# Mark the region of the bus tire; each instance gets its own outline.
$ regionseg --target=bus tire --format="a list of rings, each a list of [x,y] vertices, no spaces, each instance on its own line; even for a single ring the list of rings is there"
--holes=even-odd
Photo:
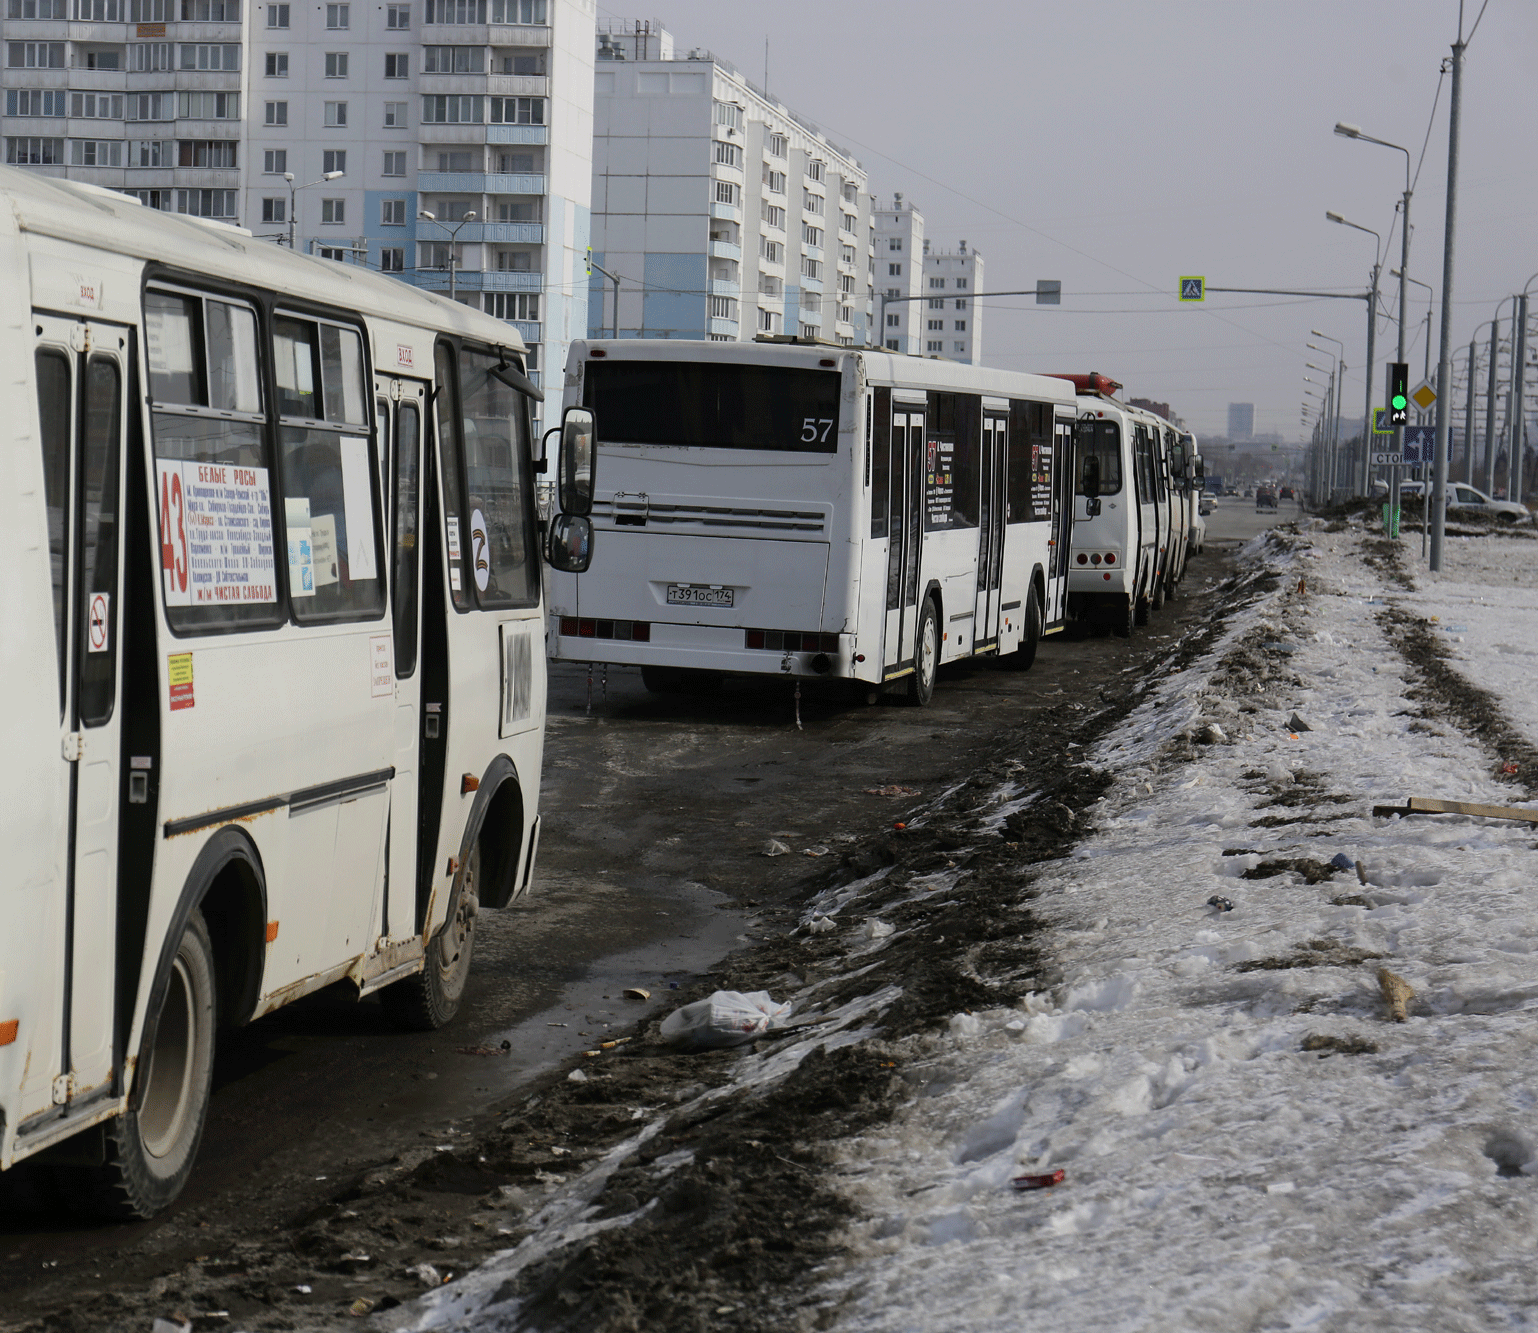
[[[1165,602],[1166,590],[1165,576],[1161,575],[1156,580],[1151,601],[1151,610],[1156,611],[1161,610]]]
[[[909,687],[908,702],[914,706],[925,707],[930,703],[933,694],[940,647],[938,614],[932,598],[926,598],[919,619],[915,641],[915,669]]]
[[[467,984],[473,952],[479,907],[477,884],[481,861],[480,843],[478,839],[468,858],[462,885],[451,916],[428,944],[422,971],[380,990],[380,1000],[388,1016],[398,1027],[410,1031],[434,1031],[444,1026],[457,1015]]]
[[[1135,608],[1134,615],[1134,623],[1138,626],[1148,626],[1150,617],[1150,598],[1145,597],[1131,599]]]
[[[1041,616],[1036,589],[1033,585],[1029,593],[1024,607],[1022,639],[1017,649],[1004,659],[1009,668],[1022,671],[1030,669],[1036,659],[1041,633]]]
[[[1136,608],[1136,599],[1134,594],[1128,594],[1113,625],[1114,632],[1117,637],[1128,639],[1132,636],[1134,625],[1137,621]]]
[[[161,996],[157,1010],[148,1016],[128,1110],[104,1126],[105,1159],[99,1167],[61,1167],[63,1192],[85,1211],[112,1220],[147,1219],[170,1205],[179,1196],[192,1170],[204,1128],[211,1090],[217,1009],[217,986],[213,948],[202,914],[194,907],[158,992]]]

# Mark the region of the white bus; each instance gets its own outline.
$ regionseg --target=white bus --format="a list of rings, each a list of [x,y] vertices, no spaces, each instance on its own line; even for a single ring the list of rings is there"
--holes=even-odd
[[[1190,475],[1176,430],[1156,414],[1122,403],[1113,396],[1122,387],[1101,374],[1063,376],[1078,389],[1075,514],[1067,613],[1075,620],[1108,623],[1122,638],[1131,635],[1134,625],[1147,625],[1150,611],[1160,608],[1185,573],[1192,529]]]
[[[109,1216],[147,1216],[175,1198],[193,1165],[209,1097],[214,1026],[242,1023],[344,977],[383,996],[403,1024],[427,1028],[448,1020],[464,991],[479,906],[501,906],[529,883],[535,853],[545,701],[540,549],[532,496],[529,395],[521,342],[510,326],[365,270],[292,254],[232,227],[157,214],[119,193],[0,167],[0,363],[9,366],[6,487],[0,489],[0,686],[7,705],[7,764],[0,785],[0,912],[0,1169],[32,1157],[60,1164],[72,1196]],[[553,523],[574,549],[585,518]]]
[[[743,343],[643,340],[575,342],[566,367],[566,402],[596,413],[604,482],[592,509],[599,549],[591,569],[579,576],[552,574],[550,651],[555,659],[639,665],[649,689],[707,686],[729,673],[844,678],[871,702],[885,689],[927,704],[939,663],[992,654],[1029,667],[1040,635],[1063,628],[1072,506],[1068,460],[1075,412],[1074,390],[1062,380],[787,339]]]

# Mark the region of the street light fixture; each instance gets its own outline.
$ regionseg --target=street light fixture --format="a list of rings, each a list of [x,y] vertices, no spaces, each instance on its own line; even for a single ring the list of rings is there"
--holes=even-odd
[[[290,195],[289,206],[289,244],[292,251],[295,247],[296,205],[297,191],[337,179],[345,173],[340,171],[326,172],[320,177],[303,185],[296,186],[294,173],[288,172],[283,173],[283,178],[288,186]]]
[[[458,235],[461,229],[476,219],[477,213],[473,210],[467,211],[457,225],[450,228],[449,224],[438,219],[435,214],[425,209],[419,209],[419,219],[432,222],[450,232],[448,264],[450,283],[450,300],[454,302],[457,298],[456,276],[457,260],[455,249]]]

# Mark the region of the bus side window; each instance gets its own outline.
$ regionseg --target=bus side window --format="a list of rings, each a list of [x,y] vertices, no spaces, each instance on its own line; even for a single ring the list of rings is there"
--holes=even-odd
[[[82,463],[83,511],[83,587],[87,602],[92,593],[116,591],[118,584],[118,496],[121,404],[118,366],[109,358],[93,357],[88,363],[85,378]],[[111,719],[115,703],[117,633],[111,633],[105,651],[87,652],[80,660],[78,683],[78,713],[83,723],[99,727]]]
[[[70,535],[69,504],[71,404],[71,375],[69,361],[62,353],[41,349],[36,355],[36,366],[47,528],[55,620],[60,715],[64,708],[64,678],[66,645],[64,634],[65,581],[65,556]]]
[[[464,611],[471,607],[464,575],[464,553],[467,545],[468,519],[463,506],[461,472],[463,425],[457,401],[458,382],[454,351],[448,343],[438,342],[435,353],[435,418],[439,448],[443,518],[451,596],[455,610]]]
[[[891,390],[876,389],[871,409],[873,416],[873,461],[871,473],[871,524],[870,535],[873,540],[885,539],[889,533],[891,440],[892,431]]]
[[[355,328],[281,315],[273,323],[275,370],[281,416],[280,455],[291,603],[295,619],[304,622],[376,618],[384,611],[384,592],[377,559],[376,488],[364,381],[361,340]]]
[[[416,404],[406,404],[400,408],[394,452],[395,466],[393,482],[393,566],[392,575],[396,674],[400,678],[410,677],[415,668],[417,648],[418,555],[417,550],[419,478],[420,421]]]

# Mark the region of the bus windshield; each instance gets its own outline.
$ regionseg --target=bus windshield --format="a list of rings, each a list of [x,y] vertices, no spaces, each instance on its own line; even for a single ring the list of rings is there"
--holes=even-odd
[[[609,362],[589,361],[586,367],[586,404],[594,409],[603,442],[819,453],[833,454],[837,448],[840,377],[837,371],[715,363],[621,360]]]
[[[1083,474],[1083,461],[1092,456],[1098,457],[1100,468],[1099,496],[1118,494],[1122,487],[1121,455],[1119,429],[1114,421],[1089,419],[1080,421],[1077,427],[1078,456],[1080,460],[1078,474],[1075,481],[1076,494],[1084,495]]]

